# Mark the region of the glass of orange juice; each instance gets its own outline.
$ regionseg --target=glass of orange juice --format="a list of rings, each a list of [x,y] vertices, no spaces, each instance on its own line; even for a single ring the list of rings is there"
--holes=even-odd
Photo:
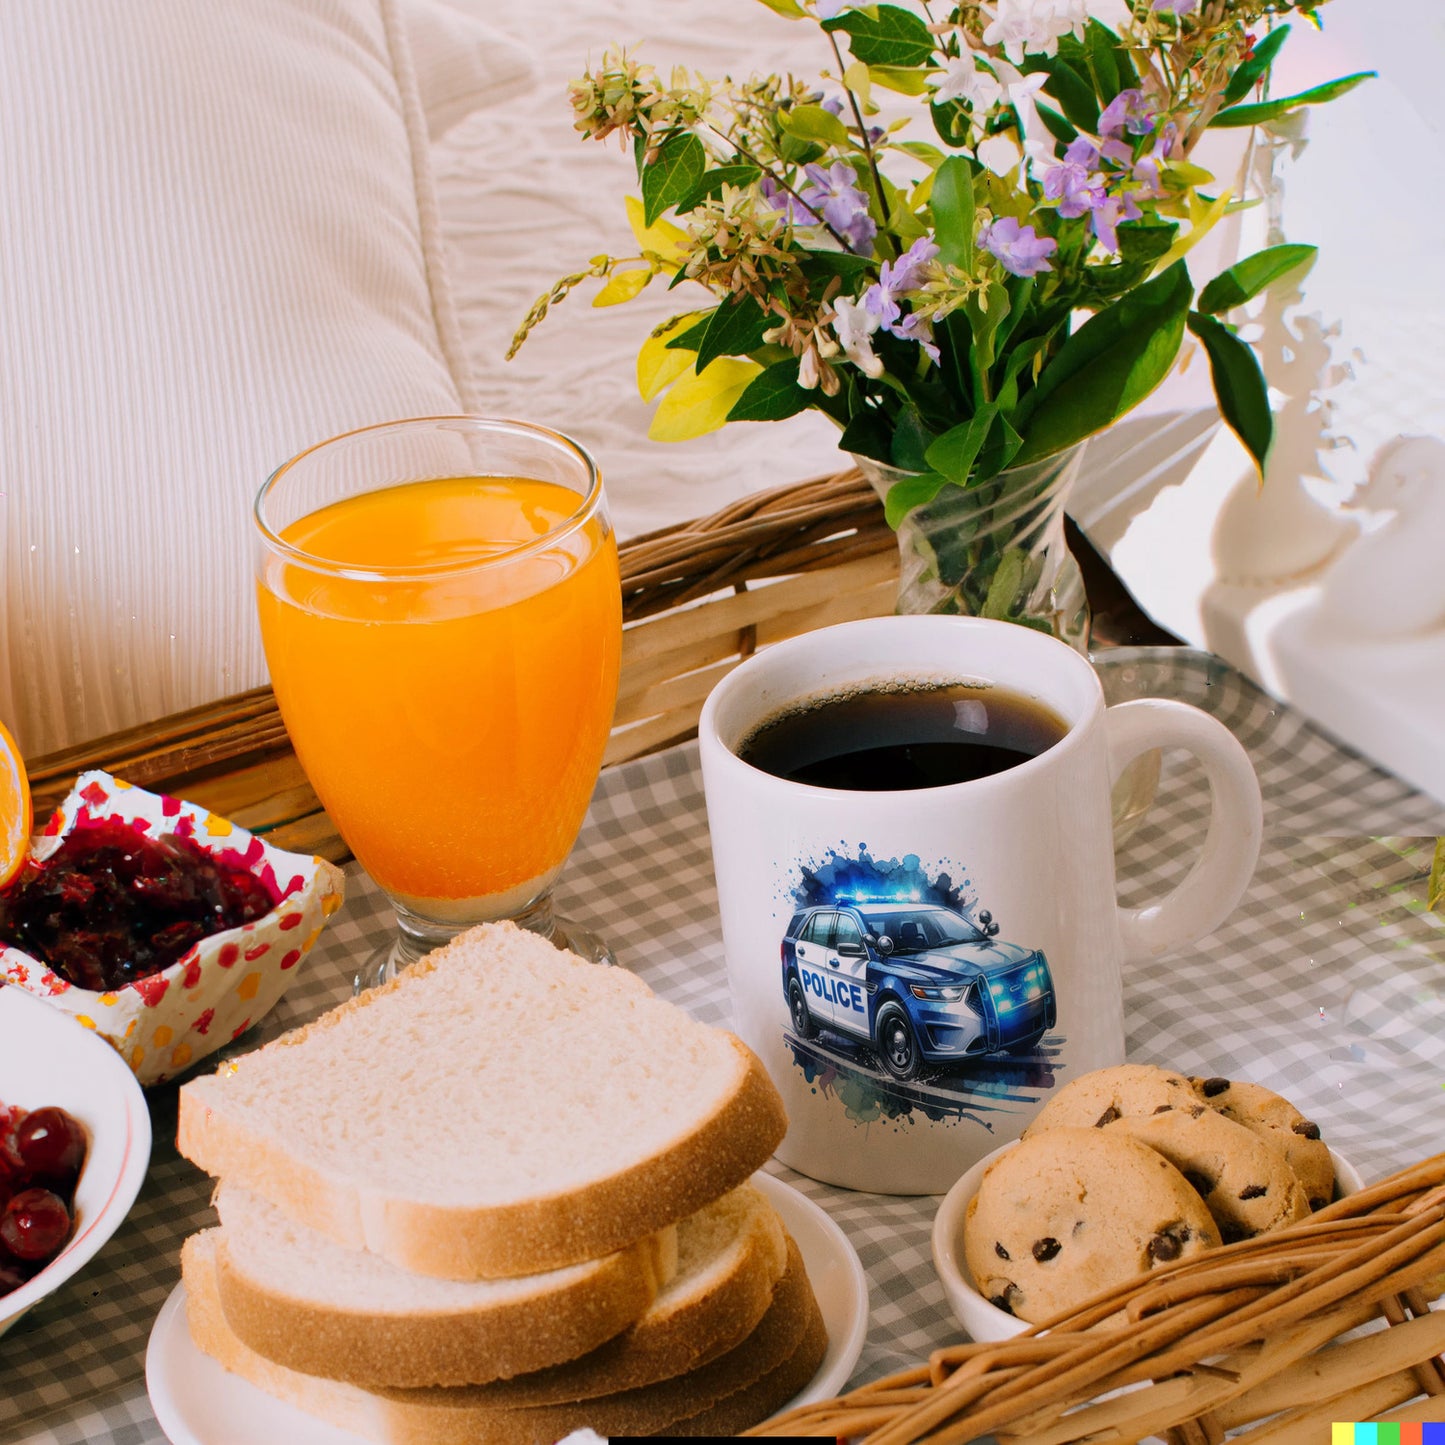
[[[364,968],[357,987],[369,985],[476,922],[510,919],[591,957],[611,960],[605,945],[587,931],[553,918],[551,892],[580,828],[601,764],[616,700],[621,640],[621,604],[617,551],[597,468],[583,448],[558,433],[515,421],[443,416],[360,429],[315,446],[279,468],[256,498],[257,592],[262,636],[277,702],[301,765],[340,834],[396,908],[397,942]]]

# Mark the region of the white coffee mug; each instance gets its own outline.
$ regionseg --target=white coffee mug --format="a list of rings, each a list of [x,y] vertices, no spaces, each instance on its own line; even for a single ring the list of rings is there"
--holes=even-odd
[[[1252,875],[1262,834],[1259,784],[1243,747],[1219,721],[1182,703],[1146,699],[1108,707],[1089,661],[1047,635],[1012,624],[969,618],[905,615],[848,623],[777,643],[735,668],[709,696],[700,720],[701,759],[735,1026],[761,1058],[786,1103],[791,1125],[776,1157],[804,1174],[847,1187],[887,1193],[941,1193],[983,1154],[1019,1134],[1059,1084],[1124,1057],[1121,965],[1156,958],[1212,932],[1236,906]],[[762,725],[810,701],[888,686],[944,683],[1019,693],[1054,712],[1065,728],[1053,746],[1004,771],[955,783],[896,791],[845,790],[790,781],[745,762],[738,753]],[[1202,763],[1213,796],[1209,826],[1193,868],[1170,894],[1142,910],[1117,906],[1110,787],[1129,760],[1151,748],[1186,748]]]

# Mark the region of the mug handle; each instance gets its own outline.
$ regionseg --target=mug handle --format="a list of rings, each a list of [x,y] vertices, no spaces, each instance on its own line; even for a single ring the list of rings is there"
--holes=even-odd
[[[1160,901],[1137,909],[1117,908],[1125,962],[1152,960],[1199,939],[1217,928],[1235,908],[1252,878],[1261,844],[1263,812],[1259,783],[1245,748],[1219,720],[1188,704],[1163,699],[1140,699],[1113,705],[1104,713],[1111,785],[1134,757],[1152,748],[1180,747],[1192,753],[1203,766],[1211,791],[1210,820],[1200,855],[1185,878]]]

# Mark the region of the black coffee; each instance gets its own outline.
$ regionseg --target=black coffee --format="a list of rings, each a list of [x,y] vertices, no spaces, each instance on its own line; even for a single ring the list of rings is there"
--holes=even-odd
[[[745,762],[782,779],[829,788],[869,791],[909,790],[948,785],[996,774],[1041,754],[1064,736],[1067,724],[1046,705],[1004,688],[964,684],[898,683],[817,698],[767,721],[746,738],[738,752]]]

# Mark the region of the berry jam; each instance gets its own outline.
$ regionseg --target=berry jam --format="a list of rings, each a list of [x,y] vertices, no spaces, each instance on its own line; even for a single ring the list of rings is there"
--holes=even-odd
[[[173,833],[153,838],[120,820],[77,823],[54,853],[40,862],[28,861],[0,899],[0,941],[27,953],[76,986],[98,991],[112,990],[154,974],[180,959],[199,939],[258,919],[271,911],[277,900],[260,879],[243,867],[225,866],[192,839]]]
[[[64,1110],[50,1105],[30,1112],[0,1104],[0,1298],[27,1282],[58,1254],[72,1231],[75,1192],[88,1144],[83,1126]]]

